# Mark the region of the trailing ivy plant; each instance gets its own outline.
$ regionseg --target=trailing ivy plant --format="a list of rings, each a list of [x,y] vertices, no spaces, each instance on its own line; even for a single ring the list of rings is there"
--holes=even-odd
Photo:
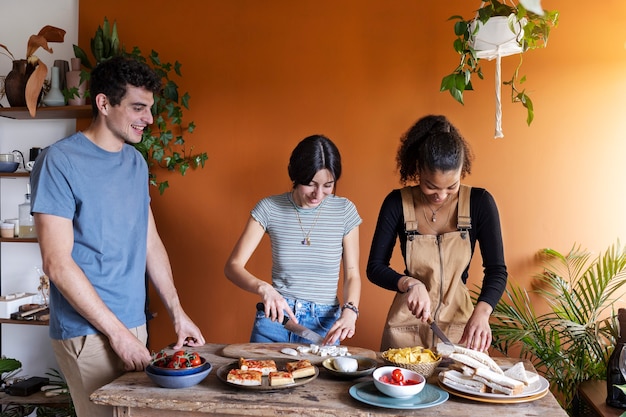
[[[513,1],[507,3],[496,0],[483,0],[481,8],[473,12],[473,17],[469,19],[459,15],[452,16],[447,20],[454,20],[454,34],[456,38],[453,43],[453,48],[459,55],[459,65],[449,74],[443,77],[440,87],[440,92],[449,91],[453,98],[460,103],[464,105],[463,94],[466,90],[473,90],[472,77],[475,73],[478,78],[483,79],[481,59],[477,57],[477,52],[473,47],[473,40],[482,26],[474,23],[479,22],[484,25],[490,18],[498,16],[508,17],[508,25],[513,33],[517,33],[517,27],[522,30],[518,41],[523,51],[520,55],[520,60],[510,79],[502,83],[511,87],[511,101],[521,103],[527,110],[527,125],[531,124],[534,117],[534,110],[532,101],[524,89],[520,89],[516,82],[522,83],[526,82],[526,77],[518,75],[522,64],[523,52],[533,49],[546,47],[551,29],[557,26],[559,14],[557,10],[550,11],[544,10],[542,14],[536,13],[542,9],[533,8],[534,12],[529,10],[522,4],[517,4]]]
[[[536,277],[532,291],[509,282],[505,293],[492,314],[491,326],[493,337],[493,347],[507,356],[511,351],[531,361],[539,372],[549,381],[551,389],[564,408],[571,412],[578,386],[582,381],[605,379],[607,363],[618,336],[618,326],[614,304],[623,296],[626,282],[626,250],[617,243],[595,258],[587,251],[575,246],[566,255],[552,249],[544,249],[541,253],[544,258],[544,271]],[[539,313],[532,304],[530,293],[543,300],[548,309],[547,313]]]
[[[163,62],[156,51],[152,50],[148,56],[144,55],[138,47],[133,47],[132,52],[127,52],[121,44],[118,35],[116,22],[111,26],[106,16],[103,25],[99,26],[90,42],[92,54],[95,60],[94,65],[83,49],[74,44],[74,52],[76,57],[81,59],[81,63],[84,67],[81,71],[81,81],[89,81],[89,71],[99,63],[115,56],[121,55],[131,57],[147,64],[161,77],[163,85],[161,91],[154,96],[155,101],[152,110],[155,119],[153,124],[144,131],[142,141],[133,145],[143,155],[150,169],[150,185],[157,186],[161,195],[169,186],[168,181],[158,181],[154,167],[159,167],[178,172],[184,176],[189,169],[203,168],[208,157],[206,152],[194,152],[194,148],[185,146],[185,135],[193,133],[196,124],[192,121],[187,123],[183,122],[183,109],[189,109],[190,96],[187,92],[180,94],[174,76],[182,78],[181,65],[177,60],[175,63]],[[77,92],[68,91],[69,96]]]

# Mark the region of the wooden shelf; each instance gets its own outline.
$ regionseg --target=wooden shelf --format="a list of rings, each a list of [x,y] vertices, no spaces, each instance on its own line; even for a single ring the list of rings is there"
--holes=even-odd
[[[20,177],[28,177],[30,176],[30,172],[26,171],[17,171],[13,172],[0,172],[0,177],[7,177],[11,178]]]
[[[28,396],[12,396],[0,391],[0,404],[26,404],[38,406],[43,405],[53,407],[67,407],[71,397],[62,394],[54,397],[46,397],[43,392],[38,392]]]
[[[38,119],[42,120],[47,119],[77,119],[92,118],[92,109],[91,105],[84,105],[82,106],[69,106],[47,107],[38,107],[36,112],[35,117],[31,117],[27,108],[25,107],[4,107],[0,108],[0,117],[2,117],[19,120],[34,120]]]
[[[38,242],[37,238],[22,238],[16,237],[18,238],[0,238],[0,242],[5,243],[36,243]]]
[[[49,321],[48,320],[44,321],[38,320],[22,320],[4,319],[0,319],[0,324],[7,324],[28,325],[36,325],[45,326],[49,325]]]

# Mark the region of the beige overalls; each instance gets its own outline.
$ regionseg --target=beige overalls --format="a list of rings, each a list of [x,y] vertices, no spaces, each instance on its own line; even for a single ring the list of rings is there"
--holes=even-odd
[[[457,230],[439,235],[421,235],[417,233],[418,225],[416,209],[419,196],[419,187],[406,187],[401,190],[404,217],[407,236],[405,263],[409,274],[424,283],[430,294],[432,317],[452,342],[457,343],[461,338],[465,325],[472,313],[473,307],[469,292],[462,280],[462,274],[471,261],[471,245],[468,231],[471,227],[469,204],[471,187],[462,184],[459,191]],[[429,348],[436,346],[437,341],[428,324],[416,318],[408,308],[406,293],[397,293],[389,310],[381,344],[381,352],[390,348],[421,346]]]

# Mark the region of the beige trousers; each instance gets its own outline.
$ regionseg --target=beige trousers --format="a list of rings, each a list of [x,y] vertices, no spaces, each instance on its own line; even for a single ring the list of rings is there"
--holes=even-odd
[[[125,373],[124,365],[111,347],[107,337],[101,334],[95,334],[64,340],[55,340],[51,341],[59,367],[68,385],[73,403],[78,417],[113,417],[112,407],[93,404],[89,398],[91,393]],[[142,343],[147,343],[147,329],[145,325],[130,330]]]

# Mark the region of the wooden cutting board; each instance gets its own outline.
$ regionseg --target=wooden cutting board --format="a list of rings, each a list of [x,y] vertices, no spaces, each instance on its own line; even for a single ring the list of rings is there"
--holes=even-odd
[[[298,357],[285,354],[280,351],[284,348],[290,348],[295,349],[299,346],[309,346],[307,345],[288,343],[244,343],[240,344],[234,344],[226,345],[221,352],[222,356],[229,357],[237,359],[241,357],[248,358],[277,358],[306,359],[310,360],[312,364],[318,365],[328,358],[327,356],[323,357],[318,355],[306,353],[299,353]],[[347,346],[350,355],[355,356],[360,356],[377,359],[376,352],[371,350],[357,347]]]

